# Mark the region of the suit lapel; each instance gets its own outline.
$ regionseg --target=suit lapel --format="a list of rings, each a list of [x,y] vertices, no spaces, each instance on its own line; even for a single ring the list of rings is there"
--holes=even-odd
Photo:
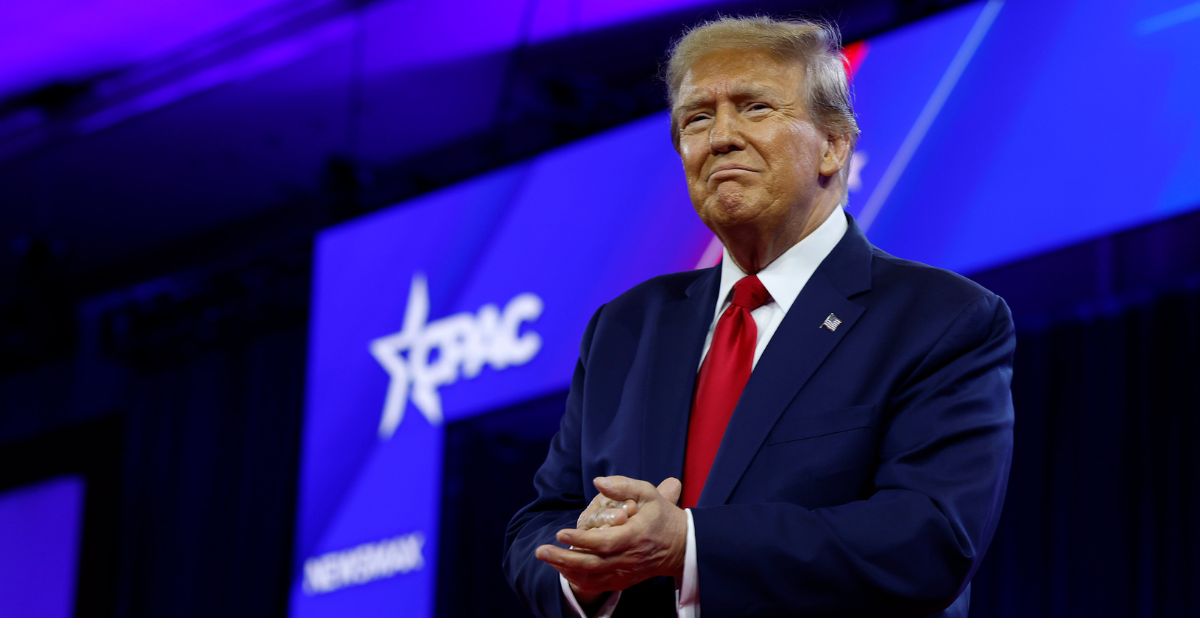
[[[702,273],[678,298],[664,303],[654,336],[660,346],[654,354],[655,362],[651,370],[641,445],[641,479],[657,484],[670,475],[681,479],[689,417],[696,376],[704,341],[716,306],[716,294],[719,287],[720,269],[716,267]]]
[[[698,503],[702,506],[723,504],[727,501],[767,436],[783,412],[842,339],[850,333],[866,308],[847,298],[870,287],[871,246],[851,219],[847,233],[806,284],[773,336],[753,372],[734,412]],[[832,331],[822,325],[831,313],[842,322]]]

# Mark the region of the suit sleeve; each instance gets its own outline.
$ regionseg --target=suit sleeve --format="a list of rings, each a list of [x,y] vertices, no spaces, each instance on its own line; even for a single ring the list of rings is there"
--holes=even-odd
[[[551,442],[547,458],[535,475],[534,482],[537,498],[514,515],[507,528],[503,569],[509,584],[534,614],[541,616],[573,616],[573,612],[563,600],[557,571],[534,557],[534,550],[541,545],[555,542],[555,533],[560,529],[574,526],[579,514],[587,505],[581,471],[580,436],[586,373],[584,368],[602,306],[589,322],[581,343],[580,357],[575,368],[560,429]]]
[[[786,503],[738,504],[693,508],[699,567],[700,602],[705,616],[820,614],[935,614],[946,608],[968,584],[992,536],[1002,506],[1011,458],[1013,417],[1010,388],[1015,337],[1008,307],[998,296],[986,294],[965,305],[903,383],[894,388],[882,422],[877,471],[868,495],[861,501],[814,509]]]

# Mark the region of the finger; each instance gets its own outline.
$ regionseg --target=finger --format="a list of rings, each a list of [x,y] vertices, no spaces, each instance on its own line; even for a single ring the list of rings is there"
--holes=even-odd
[[[590,526],[592,516],[603,509],[603,504],[609,500],[601,494],[597,494],[591,501],[587,507],[581,512],[577,519],[576,528],[585,528]]]
[[[635,479],[619,475],[612,475],[610,476],[598,476],[593,479],[593,485],[599,491],[598,499],[620,500],[633,497],[616,497],[606,492],[606,489],[609,488],[612,482],[627,481],[636,481]]]
[[[582,515],[577,524],[576,529],[580,529],[584,530],[609,526],[616,521],[617,516],[612,510],[603,510]]]
[[[588,506],[577,518],[576,528],[583,529],[619,525],[624,523],[638,511],[637,502],[632,500],[619,501],[611,499],[602,494],[597,494]]]
[[[657,492],[656,488],[648,482],[621,476],[609,476],[607,477],[597,477],[594,481],[596,488],[609,498],[620,500],[633,500],[639,502],[653,500]]]
[[[581,551],[604,555],[609,555],[623,551],[629,547],[633,536],[637,533],[625,528],[600,528],[587,530],[571,529],[560,530],[556,535],[556,539],[561,543],[569,545]]]
[[[554,545],[542,545],[535,549],[535,558],[553,566],[561,571],[571,572],[596,570],[603,562],[601,558],[589,553],[573,550],[563,549]]]
[[[623,505],[620,507],[607,509],[582,516],[577,526],[577,529],[589,529],[623,525],[637,510],[629,510]]]
[[[682,484],[677,478],[669,477],[658,484],[657,491],[673,505],[678,504],[682,489]]]
[[[598,497],[603,497],[602,509],[624,509],[631,517],[637,510],[638,504],[636,500],[630,499],[621,500],[609,498],[601,493]]]

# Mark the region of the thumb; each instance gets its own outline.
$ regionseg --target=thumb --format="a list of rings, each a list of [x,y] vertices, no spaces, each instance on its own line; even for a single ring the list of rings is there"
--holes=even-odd
[[[676,477],[669,477],[660,483],[657,487],[658,492],[670,502],[674,505],[678,503],[682,489],[682,484]]]
[[[650,491],[650,484],[628,477],[617,475],[603,477],[596,477],[593,481],[594,485],[599,492],[610,499],[617,501],[631,500],[640,501],[645,494]]]

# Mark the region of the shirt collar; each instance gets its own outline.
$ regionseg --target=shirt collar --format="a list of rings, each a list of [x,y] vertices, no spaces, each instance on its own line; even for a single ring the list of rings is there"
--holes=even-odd
[[[775,301],[786,314],[816,269],[834,248],[848,229],[848,223],[840,203],[826,220],[814,231],[787,250],[757,274],[760,280]],[[736,264],[726,248],[723,253],[720,284],[714,322],[720,314],[728,300],[733,285],[746,275]]]

